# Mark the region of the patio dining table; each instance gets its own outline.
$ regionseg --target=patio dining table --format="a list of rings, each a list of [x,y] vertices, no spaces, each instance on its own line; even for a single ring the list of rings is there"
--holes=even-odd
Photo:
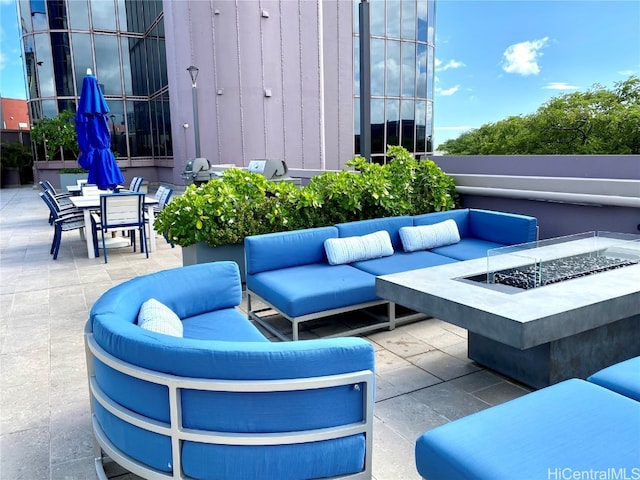
[[[83,211],[85,227],[85,232],[89,232],[91,228],[91,211],[100,210],[100,195],[87,195],[83,196],[73,196],[69,198],[75,207]],[[154,196],[145,195],[144,200],[144,205],[147,210],[147,216],[149,227],[149,251],[152,252],[156,250],[156,244],[155,233],[153,225],[154,221],[154,206],[157,206],[159,202]],[[92,236],[87,234],[85,238],[87,246],[88,258],[95,258]]]

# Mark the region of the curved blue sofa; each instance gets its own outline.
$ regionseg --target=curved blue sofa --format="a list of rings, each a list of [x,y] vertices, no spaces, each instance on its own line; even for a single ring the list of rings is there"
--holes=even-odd
[[[172,269],[131,279],[107,291],[93,305],[85,331],[97,473],[104,478],[103,459],[105,454],[130,471],[144,478],[240,479],[371,478],[371,453],[374,382],[374,352],[371,344],[360,338],[325,339],[296,342],[269,342],[238,308],[242,293],[237,263],[218,262]],[[151,297],[161,302],[180,317],[184,331],[182,339],[146,330],[136,324],[140,306]]]

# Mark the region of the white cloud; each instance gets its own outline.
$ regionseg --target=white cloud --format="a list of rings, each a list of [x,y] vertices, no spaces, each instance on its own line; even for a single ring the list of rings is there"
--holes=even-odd
[[[581,87],[568,84],[565,82],[550,82],[550,83],[543,87],[543,89],[558,90],[576,90],[581,89],[579,88]]]
[[[460,86],[456,84],[456,86],[446,89],[437,88],[436,91],[439,94],[443,96],[450,96],[454,94],[459,90]]]
[[[548,41],[548,36],[544,38],[532,41],[527,41],[511,45],[507,48],[503,54],[504,59],[503,64],[503,70],[508,73],[514,73],[526,76],[529,75],[536,75],[541,71],[538,62],[539,58],[542,54],[541,49],[547,45]]]
[[[453,69],[460,68],[466,66],[464,63],[456,60],[449,60],[444,66],[442,60],[441,60],[437,58],[435,60],[435,69],[438,70],[445,71],[449,69]]]

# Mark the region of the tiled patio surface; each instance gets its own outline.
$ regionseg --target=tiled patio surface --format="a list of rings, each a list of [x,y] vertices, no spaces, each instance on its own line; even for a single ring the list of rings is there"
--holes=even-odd
[[[53,231],[47,221],[48,211],[34,187],[0,189],[0,480],[95,479],[92,451],[87,384],[82,331],[92,304],[106,289],[135,276],[182,265],[181,247],[172,248],[159,236],[157,240],[158,249],[148,258],[127,248],[109,251],[109,264],[104,264],[102,258],[88,259],[85,243],[76,232],[64,232],[58,260],[53,261],[49,251]],[[528,389],[478,365],[466,358],[466,331],[436,319],[427,319],[389,331],[381,331],[367,336],[377,350],[377,389],[374,430],[373,473],[376,480],[419,480],[413,457],[415,439],[426,430],[524,394]],[[111,478],[136,479],[134,475],[114,470]]]

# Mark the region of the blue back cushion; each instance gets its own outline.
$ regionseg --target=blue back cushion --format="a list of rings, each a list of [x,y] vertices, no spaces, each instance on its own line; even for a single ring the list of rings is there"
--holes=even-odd
[[[245,237],[245,255],[247,275],[252,275],[260,272],[315,263],[327,263],[324,245],[324,241],[329,238],[338,238],[338,232],[336,228],[330,226],[286,232],[281,232]]]
[[[535,217],[521,215],[501,212],[473,209],[469,213],[469,234],[474,237],[504,245],[512,245],[534,241],[536,240],[537,232],[537,221]]]
[[[409,226],[413,225],[412,217],[406,216],[398,216],[396,217],[388,217],[377,219],[372,219],[336,224],[340,237],[362,236],[382,230],[386,230],[389,233],[393,247],[395,251],[402,251],[402,245],[399,233],[399,229],[404,226]]]
[[[470,235],[468,226],[469,218],[469,209],[456,209],[452,210],[416,215],[413,218],[413,226],[427,225],[431,225],[442,222],[449,219],[453,219],[457,224],[460,237],[463,238]]]

